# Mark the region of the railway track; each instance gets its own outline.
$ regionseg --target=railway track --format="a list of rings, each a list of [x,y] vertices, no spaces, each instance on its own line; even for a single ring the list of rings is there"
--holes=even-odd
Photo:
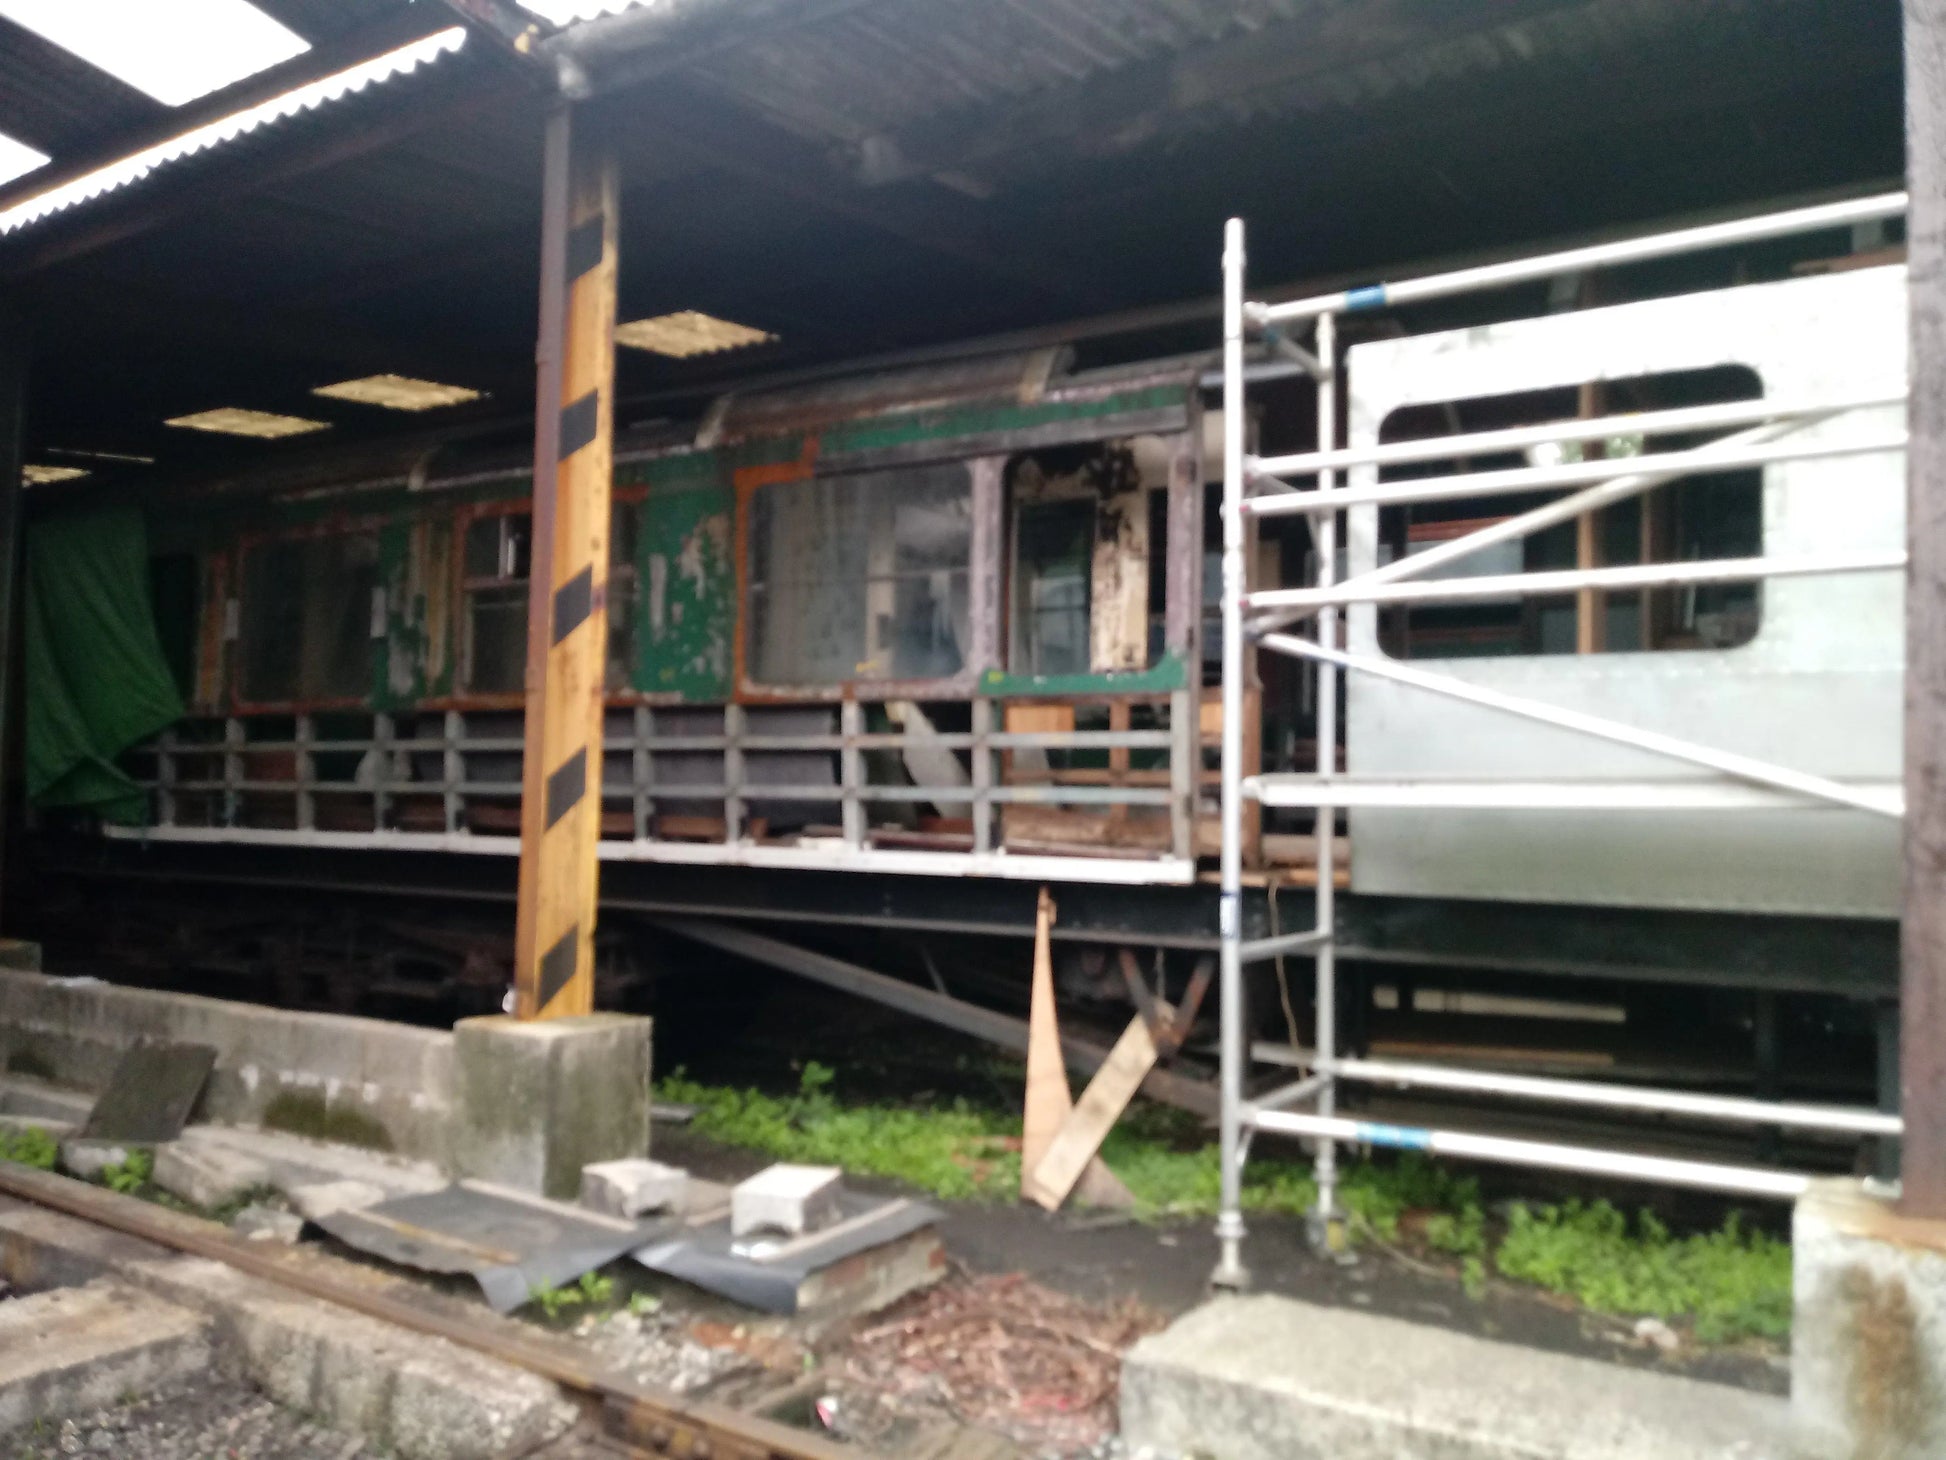
[[[212,1223],[68,1178],[0,1161],[0,1194],[184,1254],[217,1262],[290,1291],[420,1335],[441,1339],[550,1381],[576,1397],[596,1420],[602,1442],[618,1456],[650,1457],[654,1460],[880,1460],[870,1453],[766,1417],[711,1402],[688,1400],[604,1368],[571,1342],[463,1301],[416,1288],[401,1278],[376,1278],[372,1270],[308,1248],[275,1248],[249,1242]]]

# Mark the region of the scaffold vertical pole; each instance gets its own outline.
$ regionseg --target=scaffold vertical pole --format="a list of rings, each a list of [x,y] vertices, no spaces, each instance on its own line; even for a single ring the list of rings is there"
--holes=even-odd
[[[516,1015],[526,1020],[591,1013],[602,783],[617,259],[615,166],[608,149],[576,136],[574,112],[564,104],[550,115],[546,128],[537,414],[529,602],[521,834],[516,941]]]
[[[1315,1045],[1321,1082],[1315,1108],[1326,1119],[1335,1115],[1335,1081],[1331,1068],[1337,1054],[1336,962],[1333,935],[1335,920],[1335,809],[1327,803],[1317,806],[1314,825],[1316,848],[1315,926],[1322,938],[1315,951]],[[1317,387],[1318,451],[1337,448],[1337,351],[1335,314],[1326,312],[1317,319],[1315,353],[1321,367]],[[1322,662],[1316,666],[1315,725],[1316,773],[1326,787],[1337,768],[1338,670]],[[1327,1138],[1319,1141],[1316,1164],[1318,1236],[1330,1247],[1335,1217],[1336,1155],[1334,1142]],[[1318,561],[1316,587],[1329,588],[1336,583],[1337,516],[1327,511],[1312,518]],[[1339,609],[1326,606],[1317,617],[1319,644],[1328,651],[1338,648]],[[1331,491],[1336,485],[1336,472],[1328,469],[1318,472],[1317,491]]]
[[[1242,602],[1247,591],[1244,556],[1245,424],[1244,330],[1245,245],[1243,220],[1233,218],[1227,223],[1223,261],[1224,285],[1224,481],[1222,515],[1222,701],[1220,797],[1219,997],[1221,1033],[1220,1209],[1216,1230],[1220,1257],[1211,1281],[1219,1287],[1240,1288],[1248,1283],[1242,1262],[1243,1083],[1247,1041],[1241,961],[1242,769],[1245,646]]]

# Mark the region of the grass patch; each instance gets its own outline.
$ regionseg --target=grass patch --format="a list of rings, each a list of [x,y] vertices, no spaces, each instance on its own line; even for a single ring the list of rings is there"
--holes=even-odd
[[[0,1159],[49,1172],[55,1169],[58,1157],[58,1142],[45,1130],[38,1127],[27,1127],[16,1130],[0,1130]]]
[[[1412,1152],[1395,1159],[1342,1164],[1339,1192],[1353,1240],[1402,1245],[1448,1266],[1468,1293],[1478,1297],[1494,1275],[1575,1299],[1597,1313],[1690,1321],[1702,1343],[1788,1335],[1791,1310],[1790,1244],[1747,1228],[1734,1214],[1718,1230],[1677,1237],[1646,1210],[1631,1218],[1607,1203],[1513,1204],[1490,1214],[1477,1181]],[[696,1083],[679,1071],[658,1085],[658,1099],[697,1107],[692,1129],[703,1137],[789,1161],[840,1166],[850,1172],[893,1178],[950,1201],[1009,1201],[1020,1191],[1019,1114],[961,1099],[935,1109],[837,1100],[829,1067],[806,1063],[797,1090],[785,1095]],[[1104,1142],[1102,1157],[1131,1190],[1144,1220],[1214,1215],[1220,1196],[1219,1151],[1193,1115],[1145,1103],[1132,1108]],[[1246,1166],[1243,1197],[1246,1210],[1300,1217],[1316,1204],[1311,1165],[1263,1153]]]

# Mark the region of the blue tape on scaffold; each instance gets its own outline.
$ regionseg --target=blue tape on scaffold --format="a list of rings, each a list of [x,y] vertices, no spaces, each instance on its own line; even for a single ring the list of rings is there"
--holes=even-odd
[[[1359,311],[1384,307],[1387,302],[1387,289],[1385,285],[1379,284],[1355,288],[1347,291],[1345,308],[1349,311]]]
[[[1400,1149],[1426,1151],[1432,1149],[1431,1132],[1425,1129],[1373,1123],[1359,1122],[1356,1127],[1358,1140],[1363,1143]]]

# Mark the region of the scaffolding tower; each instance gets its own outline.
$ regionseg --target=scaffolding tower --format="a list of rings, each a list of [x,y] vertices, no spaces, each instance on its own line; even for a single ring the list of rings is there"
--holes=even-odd
[[[1904,553],[1767,556],[1447,578],[1430,576],[1487,547],[1515,542],[1686,476],[1904,449],[1905,431],[1861,428],[1837,439],[1792,439],[1801,428],[1903,403],[1905,393],[1743,401],[1488,431],[1355,449],[1339,446],[1340,317],[1803,233],[1879,223],[1905,214],[1906,194],[1889,193],[1278,303],[1247,299],[1244,223],[1228,222],[1224,250],[1220,905],[1221,1155],[1218,1286],[1243,1287],[1242,1169],[1258,1132],[1307,1138],[1317,1143],[1314,1235],[1328,1241],[1336,1219],[1337,1146],[1383,1147],[1790,1200],[1811,1180],[1797,1172],[1343,1118],[1336,1105],[1341,1081],[1614,1111],[1653,1112],[1704,1121],[1897,1138],[1904,1127],[1898,1114],[1340,1056],[1338,1034],[1334,832],[1337,814],[1360,806],[1417,809],[1733,810],[1760,806],[1831,805],[1895,819],[1905,814],[1900,788],[1830,778],[1340,647],[1341,613],[1355,605],[1476,600],[1494,595],[1670,588],[1904,568]],[[1709,778],[1623,784],[1598,780],[1364,780],[1338,772],[1340,675],[1363,674],[1682,763]],[[1245,940],[1242,913],[1245,805],[1312,809],[1318,860],[1311,928]],[[1341,515],[1353,508],[1528,493],[1566,493],[1423,552],[1337,579]],[[1252,964],[1304,953],[1315,959],[1315,1051],[1290,1055],[1308,1074],[1256,1096],[1245,1092],[1250,1050],[1243,971]],[[1315,774],[1245,775],[1243,722],[1247,682],[1259,650],[1315,665]],[[1614,461],[1574,461],[1380,481],[1379,470],[1651,431],[1724,431],[1704,445]],[[1295,374],[1316,384],[1317,449],[1264,458],[1250,455],[1246,392],[1253,379]],[[1315,582],[1298,588],[1252,589],[1246,547],[1253,520],[1302,515],[1312,531]],[[1340,476],[1364,468],[1371,481],[1341,487]]]

